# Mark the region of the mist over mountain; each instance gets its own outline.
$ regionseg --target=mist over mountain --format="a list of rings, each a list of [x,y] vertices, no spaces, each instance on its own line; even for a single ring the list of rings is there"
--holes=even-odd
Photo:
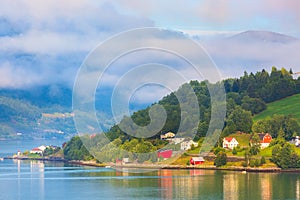
[[[22,79],[32,79],[31,73],[26,74],[26,68],[25,66],[22,72],[17,71],[16,73],[5,76],[6,71],[2,69],[3,80],[8,79],[12,84],[14,80],[19,83],[13,87],[10,85],[0,83],[0,97],[6,97],[0,104],[2,112],[1,117],[2,127],[2,135],[15,135],[19,132],[29,134],[34,133],[35,137],[42,135],[49,137],[68,137],[77,133],[72,118],[68,115],[56,115],[55,113],[72,113],[72,96],[73,90],[71,82],[75,80],[74,72],[82,61],[72,58],[72,54],[69,55],[73,67],[61,68],[57,70],[61,65],[53,67],[51,78],[43,78],[47,73],[41,73],[40,77],[31,84],[22,84]],[[297,53],[300,48],[300,43],[298,38],[273,32],[263,31],[247,31],[227,37],[211,39],[202,43],[208,53],[216,64],[223,78],[234,77],[238,77],[242,75],[244,71],[251,72],[261,71],[263,69],[270,70],[272,66],[283,67],[288,69],[292,68],[294,72],[300,71],[300,58]],[[107,129],[115,123],[112,119],[111,102],[111,98],[113,90],[111,82],[116,81],[122,76],[119,69],[130,70],[130,66],[135,66],[150,61],[155,58],[160,63],[175,67],[180,73],[193,74],[188,71],[184,62],[180,62],[170,56],[155,52],[147,52],[143,54],[138,54],[116,63],[116,68],[108,73],[104,89],[95,91],[95,106],[99,119],[106,124],[103,128]],[[155,102],[156,102],[171,91],[157,91],[150,87],[145,87],[138,96],[138,98],[132,98],[129,107],[132,112],[145,108]],[[36,62],[36,57],[32,55],[24,56],[18,56],[16,62],[20,65],[29,66],[33,66],[29,71],[43,71],[44,69],[37,66],[41,62]],[[23,114],[30,110],[35,110],[35,116],[40,116],[32,118]],[[20,107],[10,107],[15,104],[23,105],[21,110]],[[15,120],[18,115],[18,109],[22,114],[18,120]],[[63,59],[59,59],[61,63],[69,61]],[[53,72],[58,74],[54,80]],[[167,35],[163,35],[164,39],[170,37]],[[50,62],[49,64],[56,64],[56,62]],[[194,80],[192,75],[189,80]],[[71,69],[72,73],[67,73]],[[83,59],[82,54],[79,58]],[[45,62],[50,61],[47,58]],[[167,30],[164,34],[168,34]],[[200,43],[202,42],[199,36]]]

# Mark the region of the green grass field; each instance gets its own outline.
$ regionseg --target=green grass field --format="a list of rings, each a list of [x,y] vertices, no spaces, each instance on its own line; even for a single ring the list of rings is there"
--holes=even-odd
[[[239,142],[239,146],[242,147],[248,147],[249,145],[251,134],[243,134],[238,133],[234,134],[230,134],[229,136],[226,137],[233,137]]]
[[[291,115],[292,115],[299,120],[298,121],[300,124],[300,94],[297,94],[283,99],[267,104],[267,109],[264,111],[254,116],[253,120],[256,121],[261,120],[274,115],[274,114]]]

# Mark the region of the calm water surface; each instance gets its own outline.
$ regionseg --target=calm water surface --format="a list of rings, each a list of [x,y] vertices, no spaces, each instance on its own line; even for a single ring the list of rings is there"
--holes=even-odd
[[[75,166],[67,165],[63,163],[45,163],[37,161],[27,161],[5,160],[0,162],[0,199],[7,200],[28,199],[69,199],[73,200],[82,199],[170,199],[226,199],[230,200],[241,199],[300,199],[300,178],[299,174],[262,174],[250,173],[244,174],[237,172],[228,172],[205,170],[163,170],[140,174],[116,171],[112,169]]]

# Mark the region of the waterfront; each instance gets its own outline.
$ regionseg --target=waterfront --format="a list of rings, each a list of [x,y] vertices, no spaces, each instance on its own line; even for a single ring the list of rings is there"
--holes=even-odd
[[[151,199],[260,199],[300,199],[300,179],[299,174],[287,173],[248,173],[208,170],[161,170],[148,173],[132,173],[115,171],[114,169],[87,167],[71,165],[57,162],[26,161],[14,160],[5,160],[0,162],[0,189],[1,187],[0,199],[61,199]]]

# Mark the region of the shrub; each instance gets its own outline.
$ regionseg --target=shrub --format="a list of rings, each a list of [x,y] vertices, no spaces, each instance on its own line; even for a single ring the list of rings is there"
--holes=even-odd
[[[248,167],[247,162],[243,161],[242,164],[243,167],[247,167],[247,165]]]
[[[257,158],[254,162],[254,166],[257,167],[259,167],[261,164],[260,160],[258,159]]]
[[[255,161],[254,160],[250,160],[250,164],[249,165],[250,167],[254,167],[255,165]]]
[[[265,164],[266,162],[266,160],[264,156],[262,156],[260,161],[261,165]]]
[[[237,154],[237,149],[234,147],[232,151],[232,154],[235,155]]]
[[[227,157],[226,153],[225,153],[221,151],[221,152],[218,153],[216,158],[214,162],[214,164],[216,167],[220,167],[221,166],[226,165],[227,161]]]
[[[217,155],[218,155],[219,152],[225,152],[225,149],[220,147],[216,147],[214,150],[214,154]]]

